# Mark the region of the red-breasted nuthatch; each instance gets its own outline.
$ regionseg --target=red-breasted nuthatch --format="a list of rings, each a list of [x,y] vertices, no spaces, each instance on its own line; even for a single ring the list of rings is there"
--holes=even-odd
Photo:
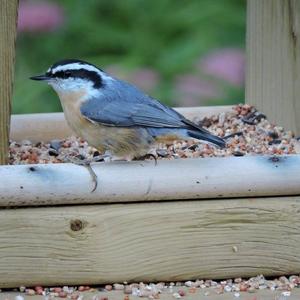
[[[31,79],[45,81],[52,86],[59,96],[67,122],[76,135],[81,137],[102,152],[107,151],[118,157],[142,157],[147,153],[154,142],[160,142],[192,138],[209,142],[221,147],[225,146],[224,140],[214,135],[186,118],[171,108],[150,97],[133,85],[109,75],[104,71],[89,63],[79,60],[70,59],[57,62],[43,75],[31,77]]]

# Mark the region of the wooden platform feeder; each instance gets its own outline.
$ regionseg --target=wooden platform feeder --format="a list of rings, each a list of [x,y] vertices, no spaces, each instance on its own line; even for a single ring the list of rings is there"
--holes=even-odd
[[[160,161],[156,167],[152,161],[139,162],[98,164],[93,167],[99,179],[99,187],[92,193],[93,184],[86,168],[71,164],[0,166],[0,287],[16,287],[22,285],[50,285],[95,284],[128,281],[170,281],[200,278],[226,278],[262,274],[270,276],[300,272],[300,224],[300,155],[278,157],[260,156],[171,160]],[[248,0],[246,102],[255,105],[272,120],[299,134],[300,130],[300,51],[299,45],[300,17],[300,6],[298,0]],[[0,133],[0,160],[5,165],[7,153],[14,48],[17,0],[2,0],[0,4]],[[38,141],[67,137],[70,133],[62,114],[12,115],[10,136],[14,140],[28,139]],[[209,108],[184,108],[180,111],[191,119],[195,116],[206,116],[230,109],[230,107],[213,107]]]

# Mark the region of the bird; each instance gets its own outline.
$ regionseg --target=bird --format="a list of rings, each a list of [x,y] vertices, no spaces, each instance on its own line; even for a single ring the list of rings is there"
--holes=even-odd
[[[213,134],[199,125],[189,120],[172,108],[151,97],[134,85],[110,75],[93,64],[77,59],[64,59],[55,63],[42,75],[30,77],[30,79],[47,82],[56,91],[61,103],[67,123],[76,135],[83,138],[90,145],[96,148],[102,153],[107,152],[116,157],[129,160],[144,157],[155,143],[179,140],[195,139],[211,143],[221,148],[225,147],[225,140]]]

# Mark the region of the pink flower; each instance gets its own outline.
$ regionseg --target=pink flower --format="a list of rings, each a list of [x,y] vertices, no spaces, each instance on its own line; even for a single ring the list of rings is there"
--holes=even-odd
[[[197,75],[189,75],[188,74],[177,77],[175,84],[176,88],[177,104],[185,106],[192,106],[199,105],[201,101],[209,99],[221,98],[223,96],[216,83],[208,80],[202,79]]]
[[[212,53],[201,59],[198,65],[200,71],[207,75],[210,75],[215,77],[226,81],[235,86],[240,87],[244,85],[245,75],[245,57],[244,52],[240,49],[228,48],[223,49],[219,49]]]
[[[20,2],[18,16],[18,30],[21,32],[47,32],[52,31],[60,27],[64,21],[64,17],[62,8],[57,4],[44,1],[45,2],[33,2],[24,0]]]

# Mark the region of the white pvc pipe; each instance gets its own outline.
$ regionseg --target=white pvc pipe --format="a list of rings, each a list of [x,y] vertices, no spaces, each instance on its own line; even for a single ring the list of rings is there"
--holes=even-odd
[[[290,195],[300,195],[300,155],[290,155],[281,157],[261,156],[229,157],[223,158],[207,158],[168,160],[160,160],[156,166],[153,161],[146,161],[99,163],[93,165],[93,169],[98,176],[98,188],[92,192],[94,185],[88,171],[85,167],[72,164],[49,164],[0,166],[0,206],[8,206],[12,205],[21,206],[65,204],[102,203],[167,200],[248,197]]]

